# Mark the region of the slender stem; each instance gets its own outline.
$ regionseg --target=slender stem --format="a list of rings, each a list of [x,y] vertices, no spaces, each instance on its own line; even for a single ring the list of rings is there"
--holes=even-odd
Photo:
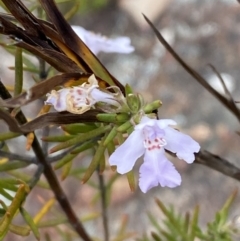
[[[10,160],[15,160],[24,162],[28,163],[32,163],[36,164],[38,163],[36,159],[32,157],[25,156],[21,156],[21,155],[8,152],[0,150],[0,157],[5,157],[9,159]]]
[[[57,155],[50,157],[48,155],[47,159],[49,163],[52,163],[58,161],[68,154],[68,153],[72,153],[70,152],[76,148],[75,146],[73,147],[72,147],[61,153]]]
[[[41,145],[42,143],[42,148],[43,152],[47,157],[48,153],[48,149],[49,143],[44,141],[42,141]],[[49,126],[45,126],[47,127],[43,127],[42,132],[42,137],[45,136],[43,137],[48,136],[49,136],[50,129]]]
[[[44,170],[44,169],[43,165],[39,164],[41,165],[38,165],[38,168],[31,180],[30,180],[28,184],[31,190],[33,189],[33,188],[38,182]]]
[[[240,168],[237,167],[231,163],[227,160],[221,157],[211,153],[206,150],[201,150],[199,153],[195,154],[195,159],[194,163],[199,164],[201,164],[217,171],[225,175],[240,181]]]
[[[99,186],[101,198],[102,216],[103,225],[104,233],[104,239],[105,241],[109,241],[109,235],[108,220],[107,209],[106,194],[106,190],[104,178],[103,174],[100,173],[99,170],[97,171],[99,182]]]
[[[46,63],[43,59],[39,58],[39,71],[40,69],[39,74],[40,80],[45,80],[47,78]]]

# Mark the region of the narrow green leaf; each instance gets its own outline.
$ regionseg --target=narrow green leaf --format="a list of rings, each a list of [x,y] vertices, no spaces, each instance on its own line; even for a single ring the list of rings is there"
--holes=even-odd
[[[168,210],[164,205],[159,199],[155,199],[156,202],[159,207],[164,214],[167,218],[164,223],[165,223],[166,227],[171,231],[168,233],[161,231],[164,234],[162,235],[166,235],[166,233],[169,240],[175,240],[171,238],[171,235],[176,236],[181,236],[183,240],[187,240],[187,235],[183,229],[182,230],[181,223],[179,219],[181,218],[176,218],[172,209]]]
[[[19,208],[21,204],[24,200],[26,195],[26,185],[21,184],[20,186],[19,184],[19,188],[12,202],[8,208],[7,211],[2,219],[2,221],[0,225],[0,240],[2,240],[5,236],[6,235],[9,228],[9,226],[15,214]]]
[[[117,132],[126,132],[130,127],[131,129],[132,125],[131,121],[128,121],[126,122],[117,128]]]
[[[70,174],[74,176],[83,176],[81,175],[85,173],[84,172],[88,169],[86,168],[81,167],[79,168],[75,168],[72,170],[71,170]]]
[[[93,130],[96,129],[96,125],[94,124],[75,123],[73,124],[65,125],[61,126],[63,130],[67,132],[72,135],[75,135],[79,133],[85,133]]]
[[[19,179],[15,179],[18,181],[18,185],[19,184],[19,180],[17,180],[20,179],[26,183],[27,183],[31,180],[32,176],[30,175],[25,174],[27,173],[23,173],[20,171],[15,170],[11,171],[8,171],[7,173],[12,176],[18,178]],[[46,181],[40,180],[39,180],[37,184],[37,186],[42,187],[40,188],[50,189],[49,185]]]
[[[34,56],[28,52],[24,50],[23,49],[24,55],[28,55],[26,56],[28,57],[22,56],[23,62],[24,65],[31,69],[38,69],[33,63],[30,59],[29,56],[33,57],[31,56]],[[15,50],[16,46],[11,45],[7,45],[3,43],[0,43],[0,45],[3,45],[5,50],[11,54],[11,55],[15,55],[16,51]],[[39,70],[38,71],[39,73]]]
[[[70,172],[72,167],[73,161],[73,160],[69,162],[64,165],[62,169],[61,178],[62,181],[66,179]]]
[[[97,119],[101,122],[113,123],[117,122],[116,121],[117,114],[113,113],[101,113],[96,115]]]
[[[35,68],[25,67],[23,67],[23,71],[30,72],[31,73],[38,74],[39,73],[39,69]],[[14,72],[16,68],[14,67],[16,66],[12,66],[8,68],[11,70],[14,70]]]
[[[0,194],[9,200],[11,200],[12,202],[13,198],[8,192],[7,192],[2,188],[0,188]]]
[[[66,135],[62,136],[48,136],[40,138],[43,140],[41,141],[52,142],[64,142],[69,140],[75,137],[74,135]]]
[[[235,199],[237,194],[237,190],[236,189],[233,193],[227,200],[224,204],[220,211],[218,212],[220,216],[219,228],[220,228],[226,223],[229,211],[230,208],[232,204]]]
[[[143,109],[146,114],[150,114],[151,113],[155,110],[156,110],[161,107],[162,103],[160,100],[157,100],[151,103],[146,105]]]
[[[198,225],[199,208],[199,207],[200,206],[196,206],[194,210],[193,218],[191,222],[190,231],[190,239],[188,240],[193,241],[194,241],[195,238]]]
[[[8,140],[19,136],[22,135],[21,133],[9,132],[5,133],[0,133],[0,141]]]
[[[55,203],[56,200],[54,199],[56,198],[52,198],[50,199],[46,202],[45,202],[43,206],[38,212],[33,219],[34,223],[37,225],[40,220],[48,213]]]
[[[112,113],[101,113],[96,115],[97,119],[101,122],[112,123],[123,123],[129,120],[131,116],[127,113],[114,114]]]
[[[91,162],[82,179],[82,183],[83,183],[87,182],[90,177],[91,177],[93,173],[97,168],[97,166],[98,166],[101,159],[101,157],[102,159],[106,148],[103,144],[107,135],[105,135],[104,139],[103,137],[99,145],[93,158]]]
[[[2,181],[1,183],[0,181],[0,187],[11,191],[16,192],[18,189],[19,188],[15,185],[14,184]],[[18,185],[20,184],[24,184],[23,183],[19,181]]]
[[[103,145],[106,146],[111,142],[112,142],[115,137],[116,137],[117,133],[117,127],[113,127],[109,134],[108,133],[107,137],[104,142]]]
[[[99,171],[100,175],[102,175],[105,169],[106,163],[106,161],[104,156],[104,154],[100,160],[99,165]]]
[[[159,235],[154,232],[151,232],[151,234],[152,238],[156,241],[162,241],[162,239],[158,236]]]
[[[107,144],[108,155],[110,156],[115,150],[115,146],[114,141],[112,141]]]
[[[161,233],[166,239],[168,241],[177,241],[170,235],[172,234],[167,233],[167,232],[162,230]]]
[[[164,214],[167,218],[169,214],[169,212],[162,202],[158,199],[155,199],[155,203],[156,202],[158,206]]]
[[[87,133],[80,134],[70,140],[67,141],[63,143],[61,143],[51,149],[50,152],[51,153],[61,150],[66,148],[88,140],[98,136],[106,132],[111,129],[111,126],[109,125],[107,126],[103,126],[96,129]]]
[[[78,154],[73,154],[69,153],[66,155],[60,160],[55,164],[54,169],[56,170],[62,167],[73,160]]]
[[[3,217],[6,212],[6,210],[2,208],[0,208],[0,217]]]
[[[187,234],[189,230],[190,216],[190,215],[188,211],[185,215],[184,224],[184,229]]]
[[[75,1],[75,3],[71,9],[64,15],[65,19],[68,20],[72,18],[77,12],[79,9],[81,3],[77,1]]]
[[[52,219],[44,221],[42,221],[37,224],[38,228],[40,228],[53,227],[58,225],[63,224],[69,223],[69,220],[65,217],[59,216],[61,217],[55,218],[57,219]],[[96,212],[92,213],[91,213],[82,217],[81,218],[81,222],[84,222],[91,221],[97,218],[102,214],[98,213],[94,213]]]
[[[1,200],[0,199],[0,203],[4,210],[7,211],[8,208],[6,204]],[[2,220],[1,219],[1,221],[2,221]]]
[[[34,235],[37,240],[40,240],[40,234],[37,226],[34,222],[34,221],[31,216],[25,209],[21,207],[20,210],[21,213],[26,223],[28,224]]]
[[[0,172],[9,171],[9,170],[13,170],[26,167],[27,166],[31,164],[29,163],[27,163],[19,161],[10,161],[3,164],[0,164]]]
[[[28,227],[21,226],[10,224],[9,227],[9,231],[10,231],[15,234],[21,236],[28,236],[30,233],[30,228]]]
[[[22,92],[23,82],[23,67],[22,52],[22,48],[16,47],[15,62],[15,83],[14,92],[14,96],[16,96]]]
[[[151,223],[154,227],[155,228],[160,232],[162,230],[155,217],[156,216],[154,216],[150,213],[148,213],[148,217]]]
[[[90,141],[87,141],[82,144],[78,147],[71,151],[71,154],[77,154],[84,151],[94,147],[97,143],[95,142],[97,141],[92,140],[88,140]]]
[[[15,178],[2,178],[4,179],[0,179],[0,186],[5,184],[6,183],[13,185],[18,185],[24,183],[20,180]]]
[[[127,173],[127,177],[130,189],[132,192],[136,190],[136,185],[134,173],[132,170]]]

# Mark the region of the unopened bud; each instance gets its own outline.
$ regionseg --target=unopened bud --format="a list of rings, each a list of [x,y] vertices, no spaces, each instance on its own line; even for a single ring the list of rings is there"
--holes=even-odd
[[[137,94],[131,94],[126,97],[127,104],[132,113],[136,113],[139,112],[140,108],[141,110],[142,103],[142,99],[141,95]]]
[[[157,100],[151,103],[146,105],[143,109],[146,114],[150,114],[151,113],[155,110],[156,110],[161,107],[162,103],[160,100]]]

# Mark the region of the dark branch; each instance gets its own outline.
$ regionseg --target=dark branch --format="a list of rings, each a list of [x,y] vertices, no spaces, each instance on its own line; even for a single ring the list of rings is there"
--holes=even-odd
[[[36,164],[39,162],[36,160],[37,159],[33,157],[23,156],[16,154],[0,150],[0,157],[4,157],[9,159],[10,161],[15,160],[24,162],[28,163],[32,163]]]
[[[196,158],[194,163],[204,165],[221,173],[225,175],[240,181],[240,169],[234,165],[229,162],[229,161],[211,153],[205,150],[204,150],[202,151],[201,151],[195,155]]]

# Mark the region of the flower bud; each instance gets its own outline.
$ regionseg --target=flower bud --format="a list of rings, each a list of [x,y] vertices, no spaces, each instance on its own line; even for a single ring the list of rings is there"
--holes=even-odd
[[[132,113],[136,113],[139,112],[142,106],[142,102],[143,102],[141,95],[137,94],[129,94],[126,98],[127,104]]]

